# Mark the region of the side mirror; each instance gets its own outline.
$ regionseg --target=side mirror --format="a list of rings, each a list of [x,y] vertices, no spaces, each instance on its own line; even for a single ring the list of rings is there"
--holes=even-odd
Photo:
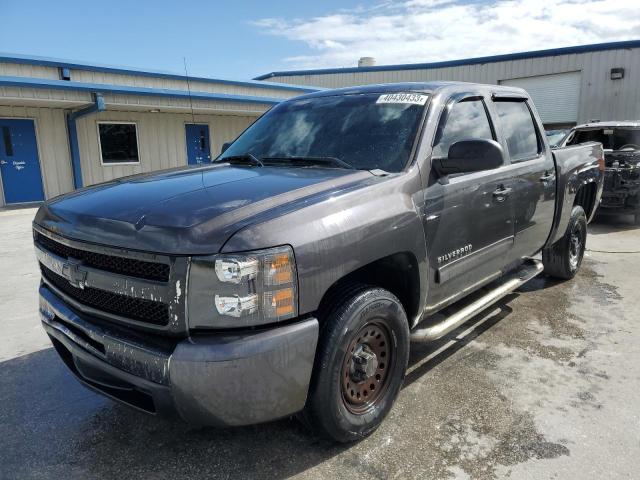
[[[493,140],[479,139],[472,139],[455,142],[451,145],[446,158],[438,158],[434,159],[434,166],[441,175],[445,175],[457,173],[467,173],[492,169],[500,167],[504,164],[504,152],[501,145],[497,142]]]
[[[225,152],[230,146],[233,143],[231,142],[224,142],[221,148],[221,154]]]

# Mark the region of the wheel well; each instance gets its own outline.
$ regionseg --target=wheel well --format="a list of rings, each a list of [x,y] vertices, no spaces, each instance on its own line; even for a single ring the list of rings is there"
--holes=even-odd
[[[593,183],[589,183],[580,187],[576,193],[574,201],[574,206],[578,205],[583,207],[586,214],[587,220],[592,216],[593,210],[595,206],[595,202],[597,191],[597,186]]]
[[[382,258],[364,266],[346,275],[334,283],[323,296],[318,309],[318,316],[322,318],[330,313],[334,306],[344,300],[345,294],[351,296],[350,285],[359,284],[374,286],[386,289],[398,297],[404,308],[408,319],[414,318],[418,311],[420,298],[420,281],[417,261],[414,255],[408,252],[401,252]]]

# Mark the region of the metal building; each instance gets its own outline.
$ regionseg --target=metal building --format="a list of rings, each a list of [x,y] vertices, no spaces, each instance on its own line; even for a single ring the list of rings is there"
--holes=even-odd
[[[527,90],[532,97],[547,128],[564,128],[593,119],[610,120],[631,120],[640,118],[640,40],[635,40],[484,57],[431,63],[373,66],[370,56],[360,67],[274,72],[255,78],[264,81],[333,88],[363,84],[417,81],[448,80],[519,86]]]
[[[233,139],[266,110],[283,99],[316,90],[312,88],[254,81],[235,81],[196,77],[167,73],[89,64],[29,56],[0,54],[0,205],[39,201],[85,186],[127,175],[202,162],[216,156],[224,142]]]

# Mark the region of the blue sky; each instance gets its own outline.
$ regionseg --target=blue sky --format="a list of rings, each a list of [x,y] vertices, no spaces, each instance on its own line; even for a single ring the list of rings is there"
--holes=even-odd
[[[245,79],[276,70],[328,67],[354,66],[360,56],[375,56],[379,64],[437,61],[548,48],[640,38],[640,18],[636,0],[383,0],[367,2],[345,0],[281,1],[238,0],[227,2],[194,0],[182,2],[121,0],[98,2],[71,0],[0,0],[0,52],[29,54],[108,64],[181,72],[185,56],[192,75]]]
[[[226,2],[194,0],[186,1],[157,1],[115,0],[99,2],[72,0],[0,0],[0,52],[9,52],[181,72],[185,56],[191,74],[229,78],[248,78],[271,71],[276,67],[290,67],[281,60],[288,56],[302,54],[308,49],[303,43],[271,35],[249,22],[269,17],[302,17],[309,18],[342,8],[356,6],[357,2],[325,0],[311,2],[290,0],[276,2],[235,0]]]

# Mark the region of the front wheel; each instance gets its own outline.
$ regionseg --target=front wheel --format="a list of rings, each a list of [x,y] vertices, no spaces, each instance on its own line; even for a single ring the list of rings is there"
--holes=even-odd
[[[306,423],[319,433],[341,442],[350,442],[366,437],[376,429],[389,412],[398,394],[403,381],[409,354],[409,333],[407,317],[399,300],[392,293],[380,288],[363,286],[341,303],[324,320],[313,377],[308,400],[303,416]]]
[[[543,250],[542,255],[545,273],[553,277],[564,279],[570,279],[574,277],[580,268],[586,247],[587,225],[586,214],[581,206],[574,206],[572,210],[571,215],[567,229],[563,237],[550,247]]]

